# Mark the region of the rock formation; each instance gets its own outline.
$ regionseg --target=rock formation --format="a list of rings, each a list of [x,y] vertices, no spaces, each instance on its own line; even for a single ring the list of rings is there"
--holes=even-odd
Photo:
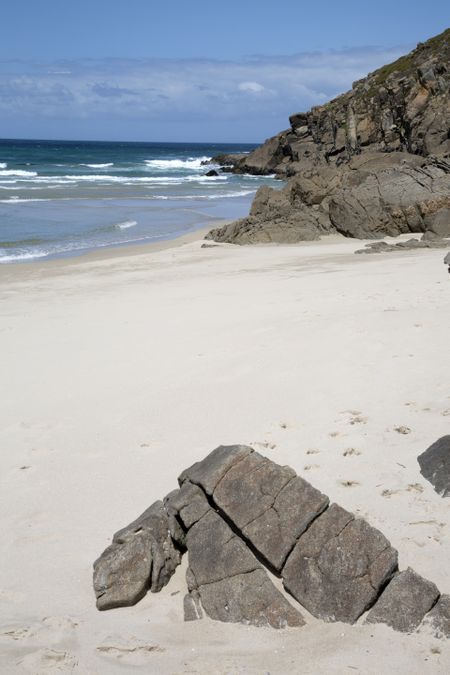
[[[411,632],[424,622],[440,635],[450,636],[450,604],[447,596],[441,596],[435,585],[410,570],[398,572],[397,553],[380,531],[337,505],[287,467],[278,465],[246,446],[219,446],[204,459],[185,470],[179,477],[179,488],[167,495],[163,502],[156,502],[135,521],[114,535],[113,542],[94,564],[94,586],[99,610],[134,604],[149,590],[157,592],[169,581],[184,552],[188,555],[187,594],[184,599],[185,620],[200,620],[204,613],[212,619],[278,628],[304,626],[302,607],[319,619],[352,623],[370,609],[365,621],[386,623],[397,630]],[[280,578],[287,594],[273,584],[270,574]]]
[[[440,496],[445,497],[450,496],[450,434],[440,438],[418,457],[421,473],[433,486],[435,490]]]
[[[267,242],[287,243],[316,238],[327,232],[339,232],[349,237],[372,238],[411,232],[431,231],[441,236],[450,236],[450,28],[440,35],[418,46],[413,52],[378,70],[353,85],[352,90],[323,105],[290,116],[290,128],[265,142],[262,146],[245,156],[214,158],[228,163],[228,168],[237,173],[274,174],[289,181],[281,191],[264,187],[257,192],[249,217],[213,231],[206,237],[219,241],[241,244]]]

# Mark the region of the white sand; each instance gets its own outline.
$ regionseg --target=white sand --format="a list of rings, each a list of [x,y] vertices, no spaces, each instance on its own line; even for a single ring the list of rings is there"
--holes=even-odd
[[[449,673],[450,645],[427,634],[402,635],[382,626],[327,624],[307,616],[307,628],[278,631],[204,621],[183,623],[184,566],[159,595],[150,594],[135,607],[98,613],[91,584],[91,565],[115,532],[175,487],[178,472],[220,444],[247,443],[282,464],[287,463],[344,507],[364,517],[381,530],[399,551],[401,568],[409,565],[450,594],[449,500],[441,499],[419,472],[416,456],[450,429],[450,279],[439,250],[357,256],[352,253],[361,243],[336,239],[299,246],[221,247],[202,249],[199,240],[176,247],[116,251],[77,259],[0,268],[1,313],[0,326],[1,541],[0,558],[0,673],[74,673],[85,675],[125,673],[365,673]],[[400,424],[411,428],[407,435],[394,431]],[[351,447],[358,453],[343,455]]]

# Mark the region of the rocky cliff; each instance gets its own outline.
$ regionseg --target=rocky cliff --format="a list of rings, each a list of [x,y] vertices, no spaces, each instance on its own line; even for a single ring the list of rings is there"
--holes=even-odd
[[[352,237],[377,237],[402,233],[431,231],[442,236],[450,235],[450,28],[439,35],[418,46],[415,50],[353,84],[352,90],[321,106],[315,107],[308,112],[291,114],[289,129],[268,140],[249,155],[228,159],[236,173],[268,174],[274,173],[288,181],[281,191],[264,187],[257,192],[249,217],[223,228],[215,229],[207,236],[215,240],[242,244],[257,242],[291,242],[317,238],[324,233],[337,231]]]

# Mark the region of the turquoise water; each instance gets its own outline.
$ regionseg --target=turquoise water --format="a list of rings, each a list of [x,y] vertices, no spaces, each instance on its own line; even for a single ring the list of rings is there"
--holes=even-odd
[[[213,178],[204,176],[211,166],[203,166],[202,161],[222,152],[250,152],[255,145],[155,143],[127,143],[48,141],[0,141],[0,263],[31,261],[40,258],[74,255],[95,248],[169,239],[202,227],[213,226],[218,220],[239,218],[247,214],[254,194],[261,184],[280,186],[280,182],[268,177],[241,176],[225,173]]]

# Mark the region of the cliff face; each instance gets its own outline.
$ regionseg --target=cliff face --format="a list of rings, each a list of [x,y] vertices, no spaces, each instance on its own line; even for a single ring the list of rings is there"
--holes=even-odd
[[[365,237],[431,230],[450,234],[450,28],[438,36],[420,45],[409,54],[354,83],[352,90],[323,105],[289,117],[290,128],[267,141],[250,154],[235,161],[233,170],[238,173],[275,174],[290,180],[282,192],[263,188],[257,193],[250,216],[227,227],[212,231],[210,238],[237,243],[250,243],[258,241],[295,241],[314,238],[327,231],[338,231],[350,236]]]

